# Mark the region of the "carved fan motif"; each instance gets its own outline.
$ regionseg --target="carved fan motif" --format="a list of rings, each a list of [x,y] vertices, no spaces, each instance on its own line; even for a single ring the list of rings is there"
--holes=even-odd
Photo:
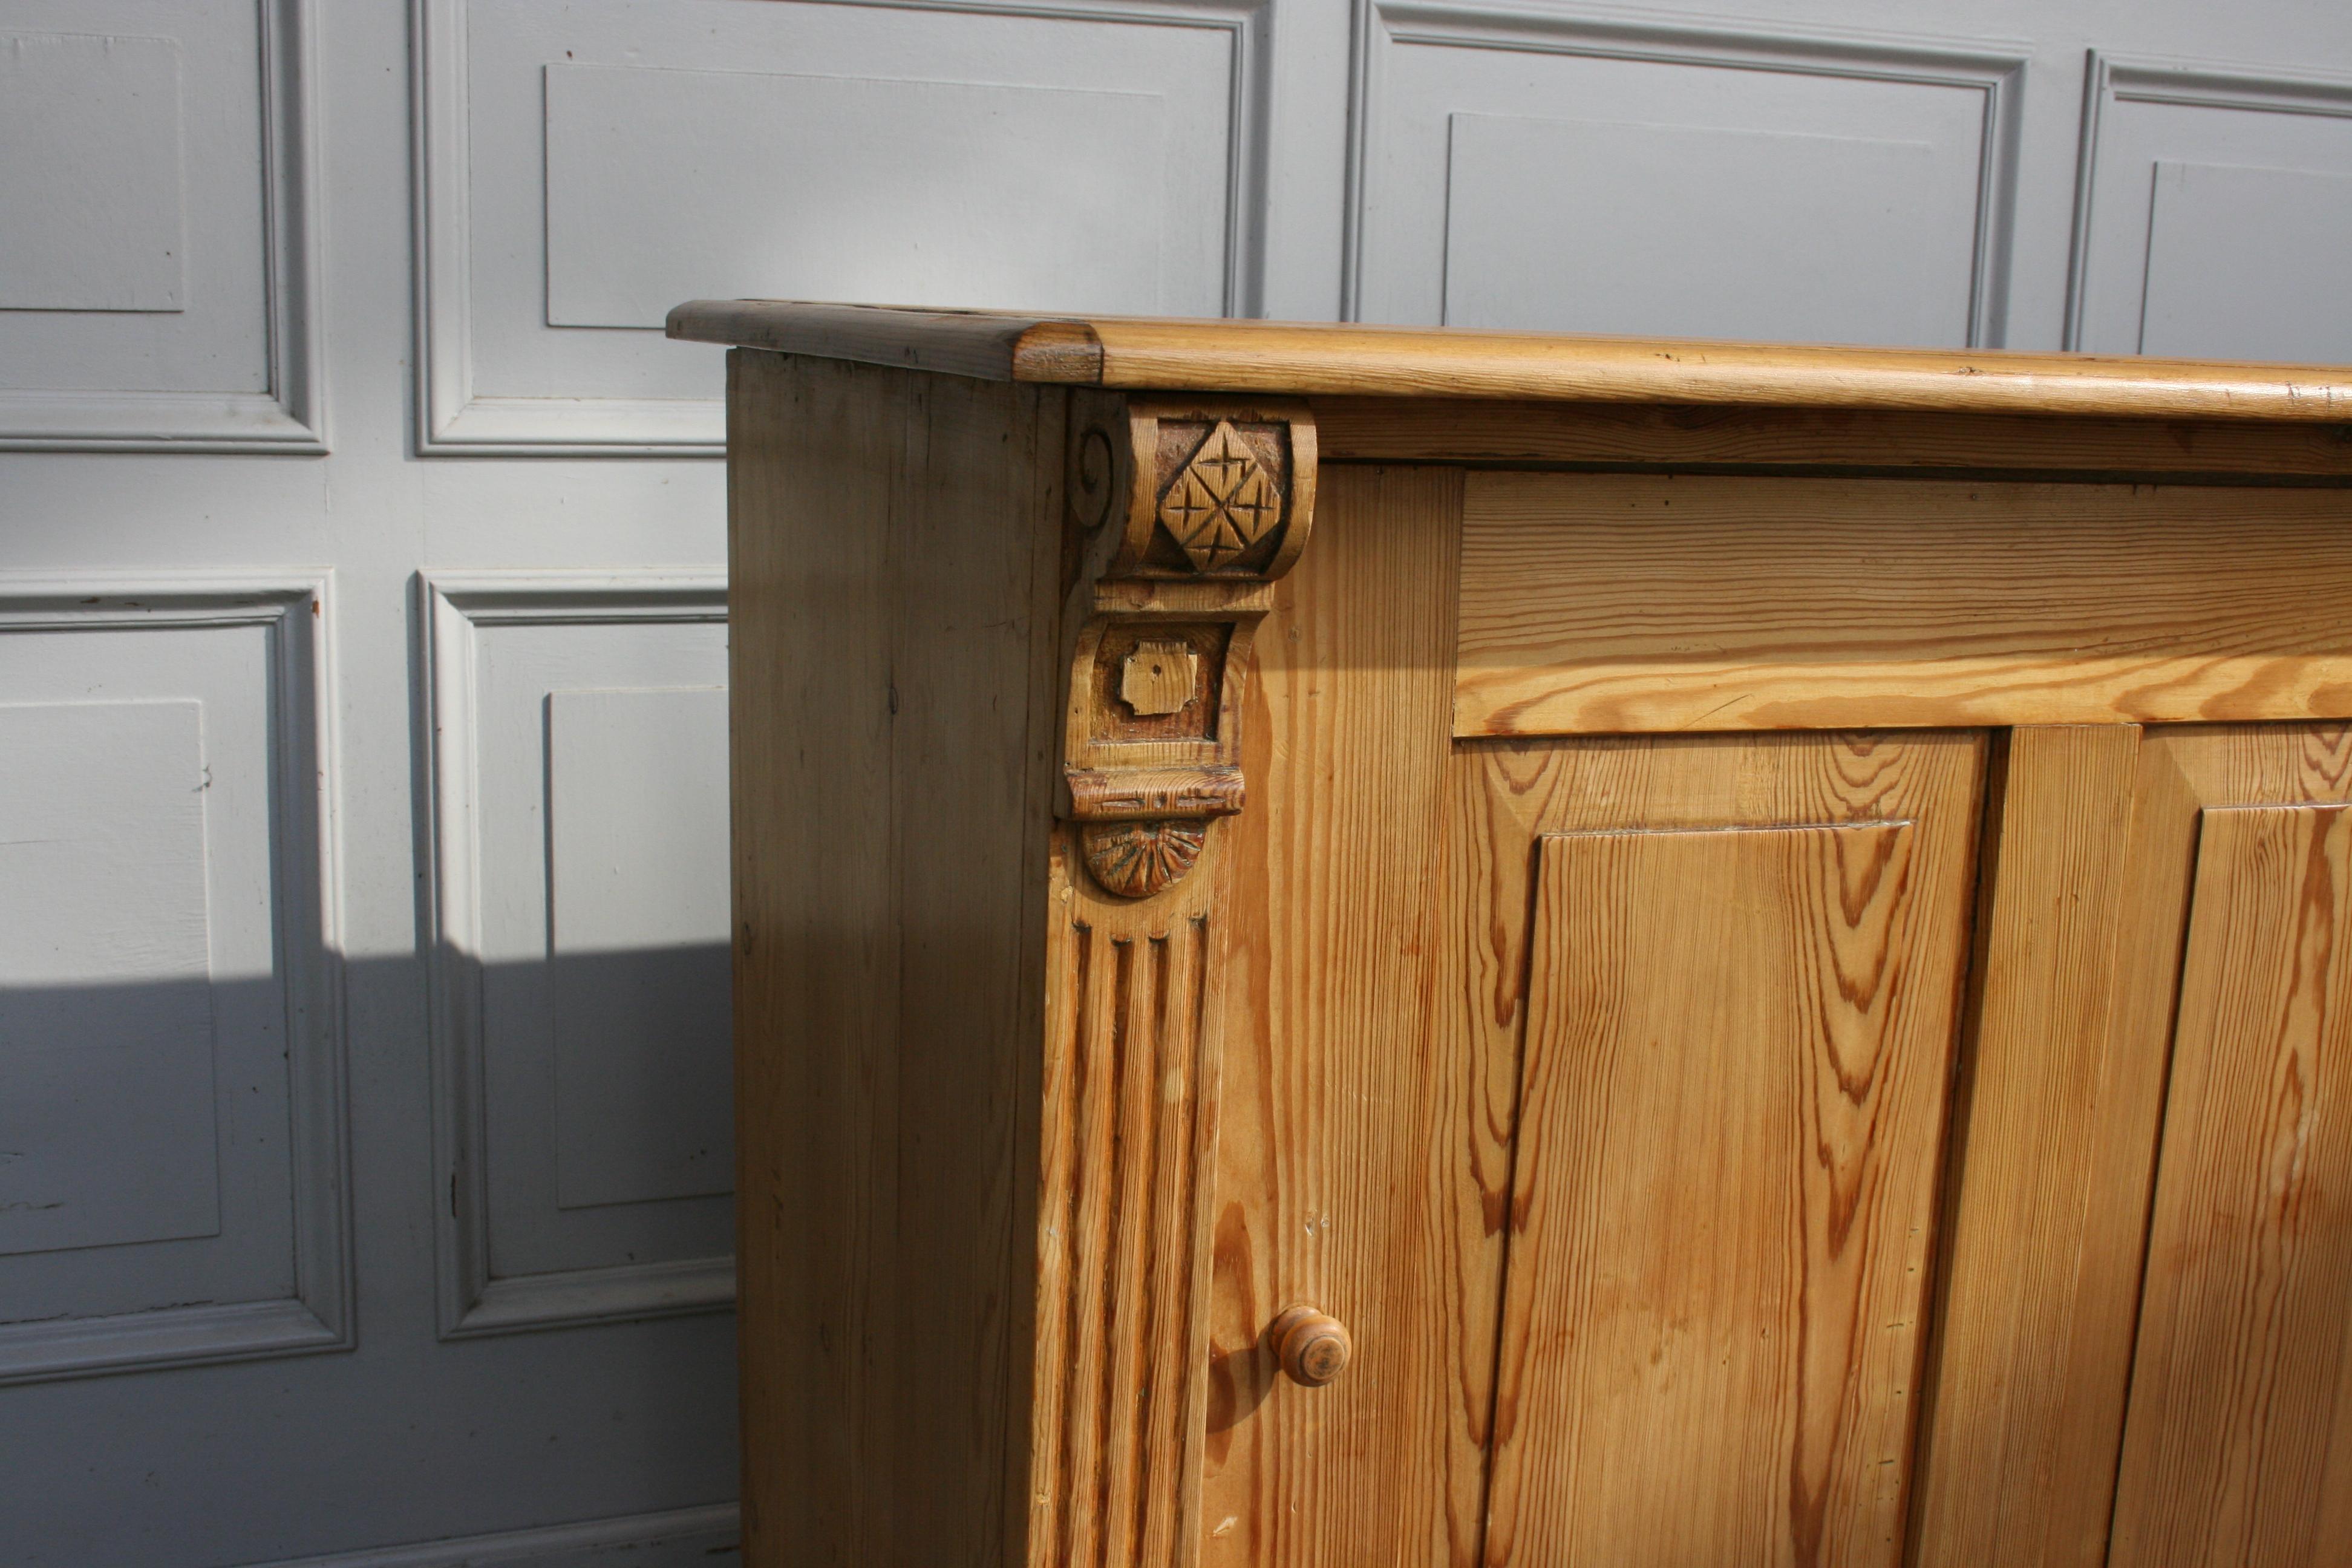
[[[1177,541],[1197,571],[1213,571],[1249,550],[1276,526],[1281,516],[1281,500],[1273,478],[1228,422],[1220,420],[1161,498],[1158,519]]]
[[[1163,819],[1160,820],[1089,823],[1082,826],[1081,839],[1087,863],[1093,877],[1105,889],[1121,898],[1138,899],[1152,896],[1182,877],[1198,859],[1205,841],[1209,823],[1202,820]]]

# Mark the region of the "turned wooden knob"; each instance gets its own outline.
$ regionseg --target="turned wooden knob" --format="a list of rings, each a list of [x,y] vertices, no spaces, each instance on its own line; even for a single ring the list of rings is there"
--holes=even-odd
[[[1353,1351],[1350,1334],[1340,1321],[1311,1306],[1297,1304],[1282,1312],[1269,1328],[1268,1336],[1283,1371],[1295,1382],[1312,1388],[1331,1383],[1345,1370]]]

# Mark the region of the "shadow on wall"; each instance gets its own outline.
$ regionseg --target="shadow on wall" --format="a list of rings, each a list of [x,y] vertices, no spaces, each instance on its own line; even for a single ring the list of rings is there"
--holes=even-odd
[[[723,944],[699,944],[487,965],[445,950],[428,1014],[414,960],[352,963],[339,978],[177,979],[0,988],[0,1382],[352,1345],[352,1207],[436,1240],[438,1331],[446,1337],[727,1309],[733,1294],[730,955]],[[348,1008],[431,1022],[424,1028],[368,1030],[366,1061],[347,1058],[341,1016]],[[347,1154],[352,1121],[366,1123],[373,1159],[354,1176]],[[340,992],[346,1004],[316,1009],[300,999]],[[354,1081],[378,1103],[350,1100]]]

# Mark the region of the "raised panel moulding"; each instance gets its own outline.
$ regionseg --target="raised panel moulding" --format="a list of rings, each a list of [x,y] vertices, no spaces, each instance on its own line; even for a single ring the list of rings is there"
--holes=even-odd
[[[1700,21],[1429,0],[1357,0],[1357,48],[1345,205],[1342,320],[1362,320],[1367,216],[1377,197],[1375,143],[1387,119],[1386,79],[1399,46],[1424,46],[1718,68],[1966,89],[1981,95],[1983,110],[1972,231],[1968,247],[1967,347],[1998,347],[2004,340],[2021,86],[2030,50],[2025,46],[1794,27],[1769,30]]]
[[[0,574],[0,630],[39,633],[258,626],[266,632],[270,943],[279,957],[288,1120],[280,1135],[289,1176],[289,1295],[0,1324],[0,1383],[350,1348],[352,1342],[335,868],[327,578],[188,573],[165,579],[93,574],[67,577]],[[23,837],[74,840],[73,831],[37,831],[62,811],[88,827],[93,811],[129,830],[127,838],[13,846],[0,880],[39,876],[45,885],[77,867],[105,885],[61,890],[43,910],[42,963],[77,966],[83,986],[14,987],[0,1007],[0,1037],[33,1012],[36,1025],[71,1012],[87,1048],[106,1048],[90,1031],[124,1028],[178,1046],[163,1055],[142,1049],[139,1073],[154,1075],[156,1092],[121,1072],[125,1098],[89,1111],[85,1134],[141,1142],[149,1187],[93,1201],[90,1214],[36,1210],[0,1254],[211,1234],[213,1008],[206,960],[205,758],[198,703],[167,700],[0,708],[1,793]],[[130,933],[97,900],[118,907],[124,879],[137,879],[147,918]],[[17,981],[26,950],[0,934],[0,984]],[[128,988],[108,983],[121,968],[167,975],[173,984]],[[159,1102],[163,1092],[200,1098],[201,1116]]]
[[[867,79],[731,71],[549,66],[546,76],[548,325],[661,330],[669,309],[693,296],[910,300],[935,306],[1154,314],[1161,310],[1161,193],[1156,181],[1136,177],[1165,163],[1166,105],[1158,95],[931,81]]]
[[[184,309],[184,202],[179,47],[173,39],[79,35],[0,33],[0,144],[10,152],[0,163],[0,310],[171,312]]]
[[[2294,184],[2345,172],[2234,168],[2197,191],[2165,192],[2168,167],[2173,185],[2199,183],[2195,162],[2161,161],[2145,253],[2123,269],[2147,279],[2141,320],[2141,353],[2204,353],[2203,344],[2222,341],[2179,316],[2185,294],[2194,293],[2200,310],[2229,311],[2227,320],[2251,331],[2257,344],[2276,342],[2280,322],[2294,321],[2306,330],[2295,347],[2276,356],[2288,363],[2317,363],[2352,353],[2311,337],[2312,323],[2336,320],[2332,307],[2315,315],[2302,309],[2300,298],[2265,309],[2263,273],[2282,272],[2292,297],[2308,289],[2306,275],[2292,256],[2263,253],[2242,243],[2234,260],[2261,269],[2252,279],[2238,273],[2231,295],[2216,295],[2205,284],[2219,240],[2189,235],[2186,226],[2203,208],[2256,205],[2267,216],[2288,219],[2294,245],[2341,232],[2335,187]],[[2088,56],[2063,348],[2083,350],[2094,253],[2092,220],[2108,179],[2146,180],[2145,168],[2111,172],[2103,158],[2105,127],[2113,105],[2132,103],[2352,120],[2352,78],[2125,57],[2093,49]],[[2322,199],[2325,211],[2281,210],[2279,202]],[[2261,357],[2247,349],[2231,347],[2226,358]]]
[[[725,578],[709,573],[509,572],[418,578],[427,637],[428,712],[422,739],[431,752],[434,1116],[436,1156],[451,1201],[436,1212],[440,1333],[452,1338],[724,1309],[734,1300],[734,1259],[728,1255],[492,1278],[481,953],[486,928],[479,832],[479,631],[496,626],[725,621]],[[571,765],[555,768],[551,839],[551,916],[558,959],[576,935],[583,975],[613,942],[629,940],[628,914],[562,892],[566,876],[603,876],[677,905],[668,912],[709,923],[690,892],[636,847],[616,859],[612,837],[633,792],[627,779],[572,777],[610,757],[612,742],[581,728],[618,719],[644,740],[672,727],[661,710],[677,707],[683,720],[711,716],[697,706],[709,692],[558,691],[544,721]],[[578,1101],[557,1115],[572,1117],[569,1206],[650,1201],[729,1189],[732,1157],[710,1147],[728,1129],[716,1126],[708,1086],[677,1099],[659,1140],[586,1162],[584,1145],[612,1122],[610,1101]],[[723,767],[706,755],[698,765],[703,796],[719,796],[716,820],[686,831],[682,852],[706,859],[725,837]],[[572,1082],[611,1062],[617,1041],[604,1034],[574,1045]],[[570,1016],[595,1002],[593,984],[572,995]],[[708,984],[708,973],[667,976],[672,984]],[[673,737],[692,749],[707,724]],[[718,963],[727,962],[722,912]]]
[[[31,214],[23,235],[0,229],[0,310],[174,312],[190,321],[205,303],[186,294],[184,123],[178,45],[165,38],[16,36],[0,71],[33,91],[1,90],[0,131],[8,157],[0,175],[0,214]],[[261,134],[257,154],[264,229],[265,390],[0,389],[0,450],[319,454],[327,451],[323,357],[318,324],[319,256],[313,0],[256,0]],[[8,116],[22,113],[32,129],[11,129]]]
[[[531,324],[543,333],[660,328],[667,311],[685,300],[730,294],[1069,309],[1250,314],[1259,309],[1267,0],[1191,0],[1169,6],[1115,0],[866,0],[859,26],[935,28],[942,13],[1120,30],[1142,27],[1223,35],[1229,68],[1198,84],[1202,103],[1213,92],[1224,121],[1210,174],[1222,186],[1213,212],[1192,200],[1176,208],[1155,170],[1171,167],[1181,105],[1160,93],[1066,83],[899,79],[851,68],[829,73],[542,60],[545,295]],[[418,451],[430,456],[724,456],[722,399],[616,393],[550,380],[526,394],[483,386],[477,358],[514,309],[477,294],[474,128],[467,97],[475,0],[417,0],[414,9]],[[1177,276],[1168,258],[1181,224],[1198,220],[1223,233],[1213,280]],[[724,171],[708,170],[713,114],[729,127]]]

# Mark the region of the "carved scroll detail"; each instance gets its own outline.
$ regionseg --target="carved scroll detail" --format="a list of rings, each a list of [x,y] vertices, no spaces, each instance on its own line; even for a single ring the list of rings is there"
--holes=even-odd
[[[1102,889],[1125,898],[1154,898],[1189,871],[1215,816],[1239,812],[1244,795],[1241,722],[1252,635],[1271,604],[1269,588],[1297,560],[1311,530],[1317,453],[1313,420],[1302,405],[1220,400],[1104,399],[1076,405],[1070,437],[1072,529],[1088,534],[1073,591],[1080,599],[1066,714],[1064,814],[1079,824],[1120,823],[1120,831],[1082,833],[1083,858]],[[1124,482],[1125,506],[1106,498]]]

